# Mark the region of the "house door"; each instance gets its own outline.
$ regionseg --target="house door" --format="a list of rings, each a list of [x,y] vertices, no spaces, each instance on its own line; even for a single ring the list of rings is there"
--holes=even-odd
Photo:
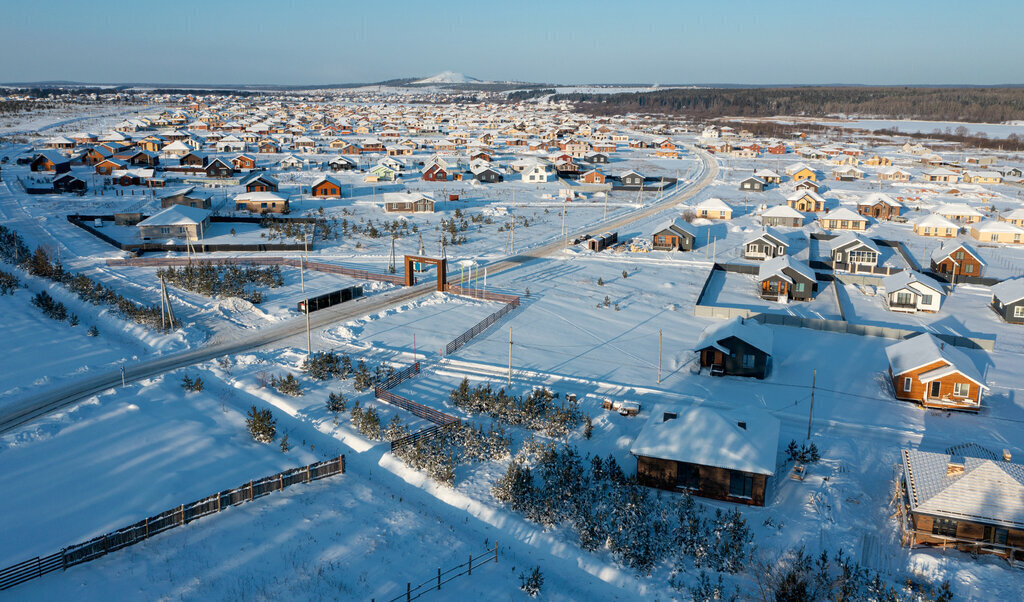
[[[929,398],[939,398],[940,396],[941,383],[938,381],[933,381],[929,386]]]
[[[701,366],[708,366],[719,365],[723,363],[724,357],[720,351],[709,349],[707,349],[702,352]]]

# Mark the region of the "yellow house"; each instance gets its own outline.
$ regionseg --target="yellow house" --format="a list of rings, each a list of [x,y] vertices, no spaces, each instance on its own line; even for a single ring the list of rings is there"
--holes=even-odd
[[[885,167],[893,165],[891,159],[877,155],[875,155],[864,161],[865,165],[874,166]]]
[[[356,127],[352,130],[356,134],[369,134],[371,130],[368,126],[364,125]]]
[[[1024,229],[1005,221],[987,220],[987,221],[976,223],[971,225],[970,230],[971,236],[980,242],[993,243],[1018,244],[1024,244]]]
[[[818,222],[824,229],[831,230],[852,230],[861,231],[867,229],[867,219],[863,216],[847,208],[843,207],[822,215],[818,217]]]
[[[956,236],[959,230],[960,225],[938,214],[930,214],[917,220],[913,224],[913,231],[920,236],[950,238]]]
[[[826,200],[814,191],[798,191],[787,198],[787,205],[796,210],[802,212],[820,212],[825,210]]]
[[[805,180],[817,181],[817,173],[809,168],[805,167],[792,174],[792,180],[796,182]]]
[[[963,180],[965,183],[982,184],[998,184],[1002,182],[1002,176],[999,172],[993,171],[965,171],[963,175]]]
[[[730,220],[732,216],[732,208],[722,200],[717,198],[709,198],[695,205],[694,210],[697,217],[708,219],[713,219]]]

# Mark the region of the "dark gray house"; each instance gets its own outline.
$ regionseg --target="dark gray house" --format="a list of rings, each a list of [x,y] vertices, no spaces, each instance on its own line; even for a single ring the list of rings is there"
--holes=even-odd
[[[814,271],[806,264],[792,259],[788,254],[764,261],[759,267],[758,279],[761,298],[775,300],[795,300],[804,301],[811,300],[816,289],[816,279]]]
[[[713,324],[704,329],[695,348],[699,356],[701,368],[708,367],[712,375],[731,375],[753,377],[763,380],[769,369],[772,346],[772,332],[770,328],[751,319],[735,318],[729,320]]]
[[[671,250],[690,251],[694,248],[696,239],[696,229],[690,224],[680,217],[670,222],[661,225],[653,234],[653,250]]]
[[[763,192],[766,186],[766,182],[758,177],[750,176],[740,182],[739,189],[740,191],[751,192]]]
[[[474,174],[474,178],[480,182],[489,183],[504,182],[504,176],[497,171],[491,168],[486,168],[479,171]]]
[[[645,181],[645,177],[641,174],[633,170],[629,170],[619,175],[619,178],[623,187],[641,187]]]
[[[742,256],[746,259],[757,260],[765,260],[787,254],[789,245],[784,235],[770,228],[766,228],[763,232],[752,238],[746,240],[744,243]]]
[[[603,153],[592,153],[594,154],[587,155],[584,160],[589,163],[594,164],[605,164],[609,163],[609,159],[607,155]]]
[[[1024,324],[1024,277],[1002,281],[991,287],[992,295],[992,307],[1006,322]]]

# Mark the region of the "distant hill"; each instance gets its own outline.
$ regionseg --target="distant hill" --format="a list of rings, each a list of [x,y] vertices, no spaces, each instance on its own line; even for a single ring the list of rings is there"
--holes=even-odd
[[[467,76],[461,73],[450,71],[445,71],[430,77],[411,82],[414,84],[426,85],[435,84],[459,84],[486,83],[479,79]]]

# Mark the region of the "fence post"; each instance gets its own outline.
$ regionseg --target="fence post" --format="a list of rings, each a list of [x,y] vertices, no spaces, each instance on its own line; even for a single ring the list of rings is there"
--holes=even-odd
[[[441,569],[442,568],[438,567],[437,572],[437,590],[441,590]]]
[[[495,563],[498,563],[498,544],[496,540],[494,547],[494,557]]]
[[[411,598],[411,583],[407,582],[407,597],[406,595],[407,602],[410,602]]]
[[[345,473],[346,465],[346,459],[344,454],[343,453],[340,457],[340,471],[343,475]]]
[[[253,501],[253,481],[250,481],[249,484],[250,502]]]
[[[305,467],[306,469],[305,483],[309,483],[310,479],[310,466],[308,465]]]
[[[279,490],[282,491],[284,487],[283,482],[283,473],[279,473]]]
[[[471,576],[472,572],[472,564],[473,558],[471,553],[469,556],[468,571],[467,575]]]
[[[186,524],[185,520],[184,505],[183,503],[180,507],[181,524],[184,525]]]

